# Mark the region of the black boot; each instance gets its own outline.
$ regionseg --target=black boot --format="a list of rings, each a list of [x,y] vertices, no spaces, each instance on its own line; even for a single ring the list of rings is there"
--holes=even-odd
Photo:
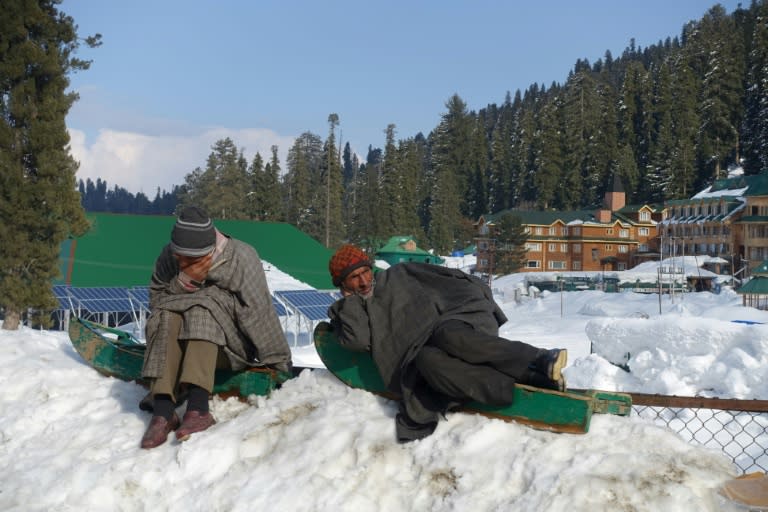
[[[562,380],[562,371],[565,367],[567,363],[567,349],[542,349],[532,364],[533,369],[546,377],[552,381],[558,381]]]
[[[566,385],[565,378],[561,375],[560,380],[551,380],[545,375],[534,370],[529,370],[521,383],[538,388],[544,389],[548,389],[563,392],[566,390]]]

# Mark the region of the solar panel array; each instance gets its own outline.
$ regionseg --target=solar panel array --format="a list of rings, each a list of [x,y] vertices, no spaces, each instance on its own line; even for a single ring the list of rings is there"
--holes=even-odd
[[[114,287],[55,287],[54,292],[59,300],[60,307],[63,309],[81,309],[93,313],[124,312],[132,311],[133,307],[126,288]]]
[[[275,295],[284,302],[312,321],[316,321],[323,320],[328,318],[327,311],[329,306],[341,297],[337,292],[323,292],[315,290],[292,290],[290,291],[276,291]]]
[[[53,285],[53,292],[59,303],[59,309],[66,310],[85,311],[92,313],[130,312],[141,308],[149,310],[149,288],[145,286],[128,288],[122,287],[72,287],[64,285]],[[286,316],[290,314],[282,303],[272,297],[272,302],[278,316]]]

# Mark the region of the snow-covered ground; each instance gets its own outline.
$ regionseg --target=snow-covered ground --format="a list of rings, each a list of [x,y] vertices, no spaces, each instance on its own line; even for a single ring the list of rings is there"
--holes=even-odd
[[[431,437],[405,446],[395,443],[393,419],[397,409],[392,402],[344,386],[325,370],[306,370],[268,398],[255,396],[249,403],[215,398],[211,406],[219,424],[181,444],[173,440],[150,451],[139,449],[139,440],[151,417],[136,407],[145,390],[137,385],[103,377],[82,362],[64,333],[25,329],[0,332],[0,511],[151,511],[176,510],[199,511],[383,511],[508,511],[714,511],[726,506],[714,489],[741,471],[722,452],[689,444],[672,432],[638,417],[595,416],[587,435],[555,434],[473,415],[450,414]],[[567,347],[571,358],[565,373],[570,386],[655,393],[765,399],[768,395],[768,328],[768,313],[742,307],[740,297],[726,287],[719,295],[704,293],[665,296],[591,291],[541,294],[537,297],[513,293],[524,282],[520,274],[494,279],[497,300],[509,318],[501,334],[544,347]],[[304,288],[302,284],[268,265],[267,276],[272,290]],[[317,358],[311,346],[295,347],[296,364]],[[460,262],[449,259],[448,266],[467,266],[466,258]],[[629,374],[609,361],[629,364]]]

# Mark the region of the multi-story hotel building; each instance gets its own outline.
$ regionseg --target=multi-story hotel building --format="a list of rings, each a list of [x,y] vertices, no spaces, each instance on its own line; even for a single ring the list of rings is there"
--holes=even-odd
[[[619,179],[614,179],[612,190],[606,193],[603,207],[597,210],[565,211],[529,211],[507,210],[492,215],[482,216],[477,223],[477,273],[492,273],[495,254],[497,250],[493,227],[496,221],[510,213],[520,218],[528,236],[526,244],[527,254],[525,266],[520,270],[528,272],[565,271],[599,271],[628,269],[643,261],[659,256],[657,225],[662,219],[662,212],[651,205],[625,205],[626,195]]]
[[[492,273],[495,248],[493,229],[494,222],[506,214],[514,214],[520,218],[528,234],[526,266],[520,271],[574,271],[625,270],[649,259],[676,256],[702,256],[717,257],[724,262],[711,270],[720,273],[748,274],[749,269],[768,259],[768,173],[748,176],[736,173],[716,182],[690,199],[667,201],[663,206],[645,205],[625,205],[625,194],[619,180],[615,179],[613,189],[606,194],[603,208],[596,211],[505,211],[481,217],[477,224],[477,272]]]

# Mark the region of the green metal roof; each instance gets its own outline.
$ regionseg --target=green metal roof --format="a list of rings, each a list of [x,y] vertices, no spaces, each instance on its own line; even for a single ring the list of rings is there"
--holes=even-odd
[[[764,276],[756,276],[751,279],[744,285],[737,290],[736,289],[737,293],[742,294],[764,295],[768,295],[768,277]]]
[[[162,248],[169,240],[175,217],[107,214],[88,214],[91,228],[83,237],[63,243],[60,254],[61,279],[56,284],[69,284],[73,286],[140,286],[148,284],[154,267],[154,263]],[[290,224],[231,220],[214,220],[216,227],[222,232],[252,245],[263,259],[289,275],[318,289],[329,289],[333,287],[326,267],[333,251],[328,249]]]
[[[746,175],[738,176],[716,180],[711,187],[710,192],[717,192],[727,190],[737,190],[747,188],[743,195],[746,196],[761,196],[768,195],[768,173],[764,172],[754,175]]]
[[[752,274],[758,276],[768,276],[768,260],[764,260],[761,264],[751,270]]]
[[[565,224],[575,221],[592,222],[596,222],[593,210],[555,211],[530,211],[504,210],[497,213],[484,215],[486,222],[493,224],[502,217],[509,214],[519,217],[523,224],[532,225],[551,225],[559,220]]]
[[[632,205],[626,205],[618,210],[616,212],[626,214],[632,213],[636,213],[645,208],[649,209],[653,212],[657,211],[656,207],[652,205],[648,204],[636,204]]]
[[[410,241],[415,241],[414,237],[407,235],[405,235],[391,237],[387,242],[387,243],[376,251],[376,255],[400,255],[404,254],[411,255],[416,255],[432,259],[438,262],[444,262],[443,258],[434,255],[425,250],[421,249],[417,247],[413,250],[405,250],[402,245]]]

